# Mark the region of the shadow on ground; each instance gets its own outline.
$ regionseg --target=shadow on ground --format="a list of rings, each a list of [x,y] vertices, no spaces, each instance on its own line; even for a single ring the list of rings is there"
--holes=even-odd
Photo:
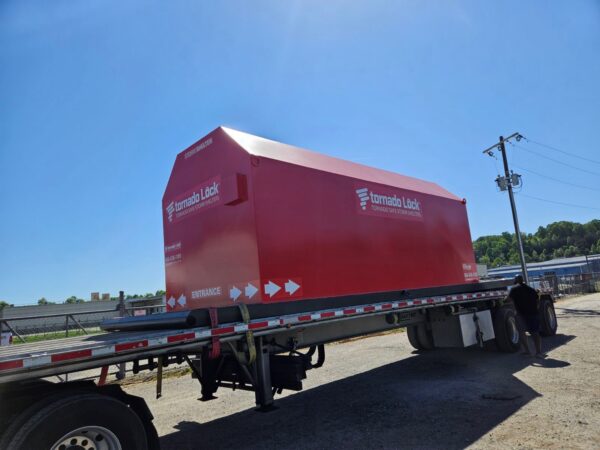
[[[540,395],[516,377],[515,373],[532,364],[552,370],[570,363],[553,359],[537,360],[519,354],[501,354],[488,350],[469,349],[465,350],[438,350],[414,355],[400,361],[293,395],[277,401],[278,410],[267,413],[259,413],[251,409],[204,423],[180,422],[177,431],[160,439],[163,450],[263,448],[398,448],[430,448],[459,449],[473,443],[533,399]],[[558,335],[544,340],[544,350],[548,351],[572,341],[574,336]],[[199,403],[198,408],[211,406]]]
[[[556,311],[560,318],[581,317],[595,317],[600,316],[600,311],[596,310],[573,309],[567,308],[563,308],[555,307]]]

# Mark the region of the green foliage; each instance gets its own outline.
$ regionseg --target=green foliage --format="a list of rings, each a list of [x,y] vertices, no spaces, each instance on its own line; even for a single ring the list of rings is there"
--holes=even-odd
[[[0,310],[1,310],[6,307],[13,307],[14,305],[2,300],[0,300]]]
[[[556,258],[577,256],[600,253],[600,220],[593,220],[584,224],[566,221],[551,223],[545,227],[540,226],[536,232],[532,234],[522,233],[523,245],[527,262],[538,262]],[[516,237],[514,233],[505,232],[500,235],[482,236],[473,242],[476,259],[479,263],[494,267],[510,264],[519,264],[519,259],[517,248]]]
[[[77,298],[76,296],[72,296],[68,298],[63,302],[66,304],[84,303],[86,301],[83,299]]]
[[[37,303],[39,304],[37,305],[45,305],[54,304],[54,302],[49,301],[44,297],[40,298]]]

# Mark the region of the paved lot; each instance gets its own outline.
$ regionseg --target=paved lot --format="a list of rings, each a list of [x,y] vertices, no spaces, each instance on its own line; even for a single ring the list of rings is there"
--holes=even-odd
[[[501,354],[491,350],[438,350],[421,354],[414,353],[403,333],[379,336],[328,346],[326,366],[310,372],[304,391],[279,397],[278,410],[267,413],[254,412],[253,393],[220,391],[217,400],[205,403],[198,401],[199,389],[196,381],[186,377],[165,380],[162,399],[153,400],[154,386],[151,382],[127,386],[128,392],[146,397],[154,414],[163,450],[263,448],[465,448],[600,448],[600,293],[561,301],[556,307],[559,318],[559,335],[543,340],[550,357],[542,362],[516,354]]]

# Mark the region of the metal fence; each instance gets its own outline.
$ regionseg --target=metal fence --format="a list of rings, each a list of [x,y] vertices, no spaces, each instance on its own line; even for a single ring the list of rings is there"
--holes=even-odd
[[[600,272],[595,272],[582,274],[558,276],[556,275],[548,275],[530,278],[530,284],[536,288],[552,292],[554,296],[573,295],[600,292]]]
[[[0,331],[12,333],[13,339],[17,339],[22,342],[27,342],[23,335],[42,334],[42,335],[59,331],[64,331],[67,338],[72,331],[88,334],[89,330],[99,327],[100,323],[105,319],[107,313],[118,317],[118,312],[114,309],[92,311],[39,315],[4,318],[0,318]],[[57,318],[61,320],[62,326],[57,326]],[[31,323],[41,322],[42,325],[37,324],[32,326]],[[19,326],[24,323],[29,323],[29,326]]]
[[[26,342],[32,339],[36,340],[50,334],[62,333],[66,336],[78,334],[87,334],[100,331],[99,326],[104,320],[121,316],[145,315],[160,312],[164,309],[162,302],[157,303],[163,297],[153,297],[141,299],[126,300],[122,298],[119,302],[98,302],[97,306],[89,303],[82,305],[52,305],[54,308],[41,308],[37,309],[30,307],[11,308],[11,314],[0,315],[0,333],[11,333],[13,337],[13,342]],[[139,302],[147,302],[143,305],[138,306]],[[84,310],[76,309],[83,306]]]

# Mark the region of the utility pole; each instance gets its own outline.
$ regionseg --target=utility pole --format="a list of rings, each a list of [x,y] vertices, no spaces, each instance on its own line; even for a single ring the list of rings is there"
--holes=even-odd
[[[506,154],[505,143],[511,139],[515,138],[519,142],[522,137],[518,132],[511,135],[505,139],[503,136],[498,137],[500,141],[482,152],[494,157],[492,150],[499,149],[502,155],[504,170],[504,177],[498,177],[496,180],[501,190],[508,190],[517,242],[522,272],[525,283],[528,283],[528,276],[518,218],[513,190],[513,185],[520,185],[520,176],[516,174],[511,174],[508,166],[508,162]]]

